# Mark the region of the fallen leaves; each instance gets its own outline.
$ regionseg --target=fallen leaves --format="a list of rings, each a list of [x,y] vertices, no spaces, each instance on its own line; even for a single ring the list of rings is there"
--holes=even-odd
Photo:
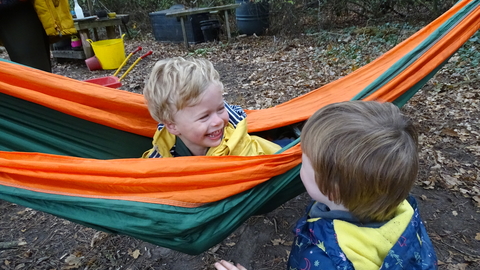
[[[323,42],[323,36],[319,35],[317,39],[304,37],[300,40],[278,40],[274,42],[272,37],[244,38],[240,41],[225,45],[207,44],[196,44],[192,47],[203,49],[195,52],[204,54],[195,56],[209,58],[219,71],[227,93],[225,97],[229,103],[241,105],[245,108],[256,109],[271,107],[289,100],[342,77],[380,55],[387,50],[382,44],[368,39],[360,40],[361,36],[346,36],[339,45],[332,38],[330,42]],[[471,202],[480,208],[480,144],[480,122],[480,95],[478,80],[480,66],[473,65],[463,59],[459,54],[455,54],[445,66],[402,109],[416,124],[419,130],[419,154],[421,162],[419,183],[424,189],[445,188],[458,192],[463,196],[471,198]],[[123,81],[123,90],[139,93],[155,61],[141,61]],[[57,74],[82,80],[110,75],[111,71],[90,72],[82,66],[56,64],[54,68]],[[145,50],[154,50],[158,59],[189,54],[181,46],[174,44],[157,43],[149,40],[142,44]],[[125,248],[119,253],[115,253],[118,249],[112,248],[112,255],[99,254],[112,261],[139,260],[140,256],[148,257],[148,252],[137,249],[138,245]],[[467,269],[467,259],[460,261],[466,255],[457,253],[443,260],[442,269],[457,270]],[[64,269],[85,268],[88,260],[86,255],[66,253],[69,257],[58,259],[66,264]],[[109,241],[103,241],[105,235],[98,233],[82,242],[92,250],[101,251],[101,247],[109,245]],[[278,235],[267,241],[267,246],[283,247],[288,255],[292,242],[284,240],[282,236]],[[18,220],[38,220],[38,214],[34,211],[27,209],[12,217]],[[229,248],[241,249],[234,240],[228,240],[221,245],[216,245],[211,251],[220,253]],[[443,212],[452,219],[463,217],[465,213],[462,206]],[[140,45],[138,40],[125,40],[126,51],[130,51]],[[471,242],[480,241],[480,236],[476,229],[465,238]],[[434,197],[421,196],[422,203],[429,204],[435,201]],[[430,234],[433,240],[440,241],[445,235]],[[4,264],[16,264],[11,260],[4,260]],[[428,221],[430,231],[435,221]],[[457,233],[452,229],[447,235]],[[439,253],[440,256],[448,257],[449,255]],[[23,227],[14,229],[27,231]],[[67,249],[72,247],[65,243]],[[456,250],[450,246],[449,250]],[[467,74],[472,77],[465,78]]]
[[[276,246],[282,244],[286,241],[282,239],[274,239],[272,240],[271,241],[274,246]]]
[[[479,207],[480,207],[480,196],[473,196],[472,199],[476,202],[476,206]]]
[[[293,241],[287,241],[284,239],[279,238],[270,240],[271,241],[273,246],[283,245],[284,246],[291,246],[293,243]]]
[[[92,248],[94,247],[96,243],[100,242],[106,238],[107,238],[109,234],[104,232],[98,231],[97,231],[92,238],[90,243],[90,247]]]
[[[130,249],[129,248],[128,253],[129,255],[135,259],[137,259],[141,254],[139,250],[137,249],[133,251]]]
[[[457,264],[450,264],[445,268],[448,270],[465,270],[466,268],[469,264],[464,263],[461,263]]]
[[[71,254],[65,258],[65,263],[68,264],[61,269],[73,269],[78,268],[81,266],[81,262],[83,258],[83,256],[75,255],[76,254]]]
[[[448,188],[452,188],[458,186],[462,184],[462,182],[458,180],[458,179],[449,175],[444,175],[446,174],[442,175],[441,175],[444,180],[447,187]]]

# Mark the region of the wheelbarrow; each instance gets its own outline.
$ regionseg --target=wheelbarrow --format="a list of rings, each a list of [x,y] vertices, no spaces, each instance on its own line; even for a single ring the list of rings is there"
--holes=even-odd
[[[139,46],[135,51],[131,52],[112,76],[109,76],[92,79],[85,80],[85,82],[93,83],[96,84],[112,88],[117,88],[121,86],[122,86],[121,81],[135,66],[140,61],[144,58],[153,53],[154,52],[150,51],[143,55],[138,58],[124,73],[119,79],[117,75],[131,57],[132,55],[141,50],[143,48]]]

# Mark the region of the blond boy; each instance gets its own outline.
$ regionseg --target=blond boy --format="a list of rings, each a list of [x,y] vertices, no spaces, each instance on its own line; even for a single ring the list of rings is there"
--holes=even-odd
[[[144,95],[150,114],[159,124],[153,139],[153,148],[143,154],[143,158],[152,158],[186,156],[211,156],[234,155],[246,156],[255,155],[272,154],[279,150],[280,146],[256,136],[247,135],[246,115],[240,107],[227,104],[223,98],[223,86],[218,73],[214,68],[211,62],[205,59],[186,59],[178,57],[158,61],[152,71],[144,90]]]

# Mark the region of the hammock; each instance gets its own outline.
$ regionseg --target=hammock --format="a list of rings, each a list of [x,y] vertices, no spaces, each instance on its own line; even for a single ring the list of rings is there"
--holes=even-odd
[[[150,117],[141,95],[79,81],[33,69],[6,61],[0,61],[0,195],[1,199],[52,214],[99,230],[132,236],[151,243],[190,254],[199,254],[223,240],[251,215],[272,210],[305,190],[299,178],[301,152],[298,139],[274,155],[246,157],[233,156],[213,157],[188,157],[157,159],[140,159],[142,152],[151,147],[151,140],[157,123]],[[480,0],[463,0],[443,15],[385,54],[369,64],[342,78],[304,95],[272,108],[247,111],[249,132],[262,132],[302,122],[320,108],[330,103],[357,99],[390,101],[399,106],[405,104],[480,27]]]

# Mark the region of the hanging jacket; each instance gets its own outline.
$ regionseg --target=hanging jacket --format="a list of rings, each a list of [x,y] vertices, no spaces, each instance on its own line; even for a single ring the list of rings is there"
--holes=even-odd
[[[34,0],[34,6],[38,16],[48,36],[58,36],[76,34],[77,30],[75,29],[73,20],[72,16],[70,12],[70,6],[68,0]]]
[[[401,269],[437,269],[437,260],[435,252],[419,214],[414,197],[410,197],[399,205],[394,218],[378,227],[361,227],[342,220],[323,218],[310,218],[306,215],[298,221],[294,231],[296,235],[289,258],[287,270],[330,269],[342,269],[346,270],[359,269],[363,270],[376,269],[394,270]],[[311,211],[311,205],[307,212]]]

